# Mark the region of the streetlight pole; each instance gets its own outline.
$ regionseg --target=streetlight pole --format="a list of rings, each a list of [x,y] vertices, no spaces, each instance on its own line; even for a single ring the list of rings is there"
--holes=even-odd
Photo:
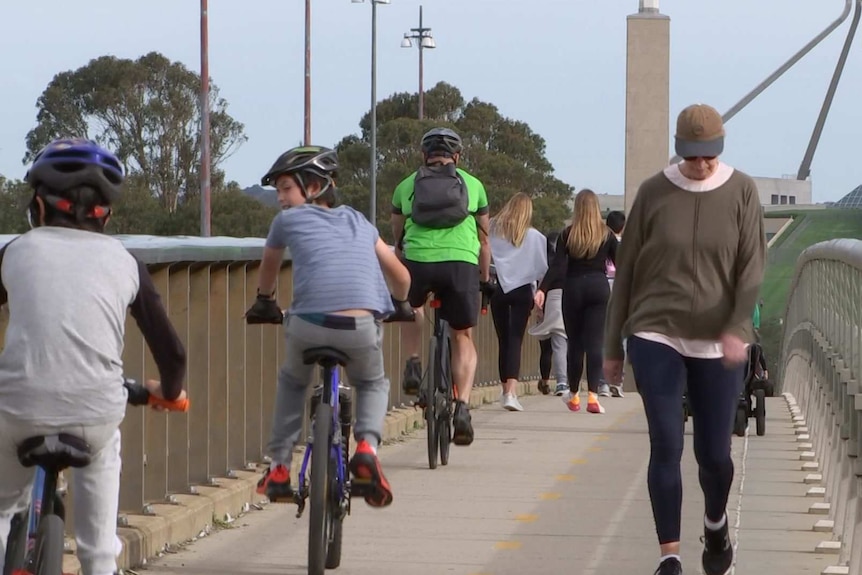
[[[411,33],[405,33],[400,47],[408,48],[413,46],[412,40],[417,40],[419,55],[419,85],[418,100],[419,104],[418,113],[418,120],[424,119],[424,57],[423,53],[426,48],[433,49],[437,47],[431,32],[432,29],[423,26],[423,8],[420,4],[419,11],[419,24],[418,28],[411,28]]]
[[[210,127],[209,94],[208,47],[208,0],[200,0],[200,34],[201,44],[200,48],[201,68],[200,103],[201,124],[200,151],[201,156],[200,175],[201,214],[200,218],[200,236],[205,237],[211,236],[211,207],[210,154]]]
[[[311,146],[311,0],[305,0],[305,46],[304,97],[304,146]]]
[[[370,0],[372,11],[371,56],[371,110],[370,143],[371,148],[370,155],[370,199],[369,220],[376,228],[377,196],[377,98],[376,92],[377,56],[377,4],[389,4],[392,0]],[[353,3],[363,3],[365,0],[352,0]]]

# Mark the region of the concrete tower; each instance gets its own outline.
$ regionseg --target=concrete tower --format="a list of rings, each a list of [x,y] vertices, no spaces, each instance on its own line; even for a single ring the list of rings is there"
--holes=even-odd
[[[627,17],[626,123],[625,134],[625,210],[629,211],[641,182],[665,167],[669,157],[669,108],[670,18],[659,11],[659,0],[639,0],[639,12]]]

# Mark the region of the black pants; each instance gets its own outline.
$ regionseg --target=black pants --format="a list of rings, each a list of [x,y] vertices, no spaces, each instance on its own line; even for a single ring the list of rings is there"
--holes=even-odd
[[[540,357],[539,361],[540,373],[541,380],[547,381],[550,377],[553,356],[552,343],[550,338],[539,341],[540,349]]]
[[[642,398],[648,423],[651,449],[648,476],[649,493],[660,544],[680,541],[682,494],[681,462],[684,440],[683,394],[687,384],[688,399],[693,418],[694,450],[699,469],[699,481],[705,497],[705,515],[712,521],[719,522],[725,513],[735,468],[731,456],[731,437],[734,417],[742,388],[743,368],[725,368],[721,359],[700,359],[684,357],[669,346],[631,336],[626,344],[638,390]]]
[[[533,303],[533,294],[532,287],[528,283],[505,294],[499,286],[490,301],[492,317],[498,339],[499,350],[498,361],[500,379],[503,383],[508,379],[518,379],[519,375],[523,340]]]
[[[586,367],[589,390],[596,393],[603,377],[602,369],[603,355],[602,351],[606,310],[610,292],[606,276],[602,273],[597,272],[575,277],[567,277],[563,288],[562,299],[562,308],[564,324],[568,340],[568,365],[567,374],[571,390],[577,390],[584,370],[584,359],[586,355]]]

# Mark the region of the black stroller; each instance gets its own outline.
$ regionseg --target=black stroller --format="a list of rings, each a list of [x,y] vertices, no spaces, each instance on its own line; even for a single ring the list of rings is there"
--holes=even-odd
[[[749,358],[746,366],[744,384],[744,389],[740,397],[734,421],[733,433],[743,437],[748,426],[748,419],[754,416],[756,423],[756,432],[759,437],[765,435],[766,429],[766,405],[765,398],[774,396],[774,386],[768,379],[768,373],[762,347],[759,343],[754,343],[749,346]],[[686,392],[683,399],[684,422],[692,415]]]

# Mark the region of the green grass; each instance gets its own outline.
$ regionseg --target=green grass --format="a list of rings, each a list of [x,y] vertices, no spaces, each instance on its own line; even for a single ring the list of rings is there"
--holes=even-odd
[[[766,217],[793,217],[794,221],[769,250],[768,262],[761,293],[764,304],[761,314],[761,339],[770,372],[777,375],[777,363],[780,359],[780,348],[783,331],[782,321],[785,311],[786,301],[795,270],[798,257],[806,248],[819,242],[840,238],[862,239],[862,210],[848,209],[828,209],[828,210],[769,213]]]
[[[769,258],[761,293],[764,303],[762,314],[763,319],[776,319],[783,316],[790,286],[798,257],[806,248],[819,242],[840,238],[862,239],[862,210],[846,209],[828,209],[820,211],[803,211],[778,214],[768,214],[769,217],[794,217],[794,221],[770,249]]]

